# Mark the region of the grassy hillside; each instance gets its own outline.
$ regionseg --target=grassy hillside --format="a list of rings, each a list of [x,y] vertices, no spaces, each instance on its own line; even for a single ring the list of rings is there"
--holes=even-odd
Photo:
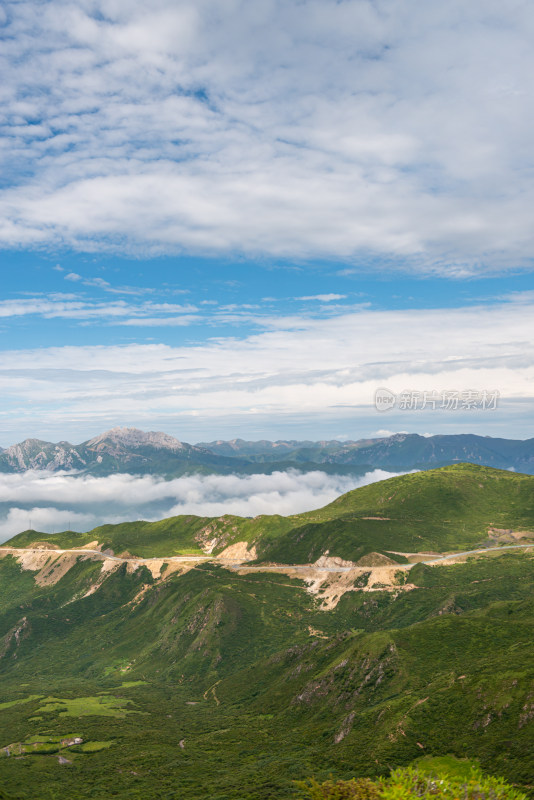
[[[0,747],[11,745],[27,748],[22,759],[0,756],[0,786],[33,800],[66,797],[214,798],[232,800],[294,797],[292,781],[313,775],[320,779],[386,774],[391,766],[408,764],[423,754],[438,756],[446,753],[480,760],[482,767],[530,790],[534,773],[534,588],[532,556],[505,553],[497,558],[447,567],[415,567],[412,574],[418,589],[397,596],[385,593],[348,593],[332,612],[321,611],[299,581],[272,574],[238,575],[211,564],[155,584],[146,568],[129,575],[123,567],[107,578],[96,592],[83,598],[101,565],[81,561],[54,586],[38,587],[10,556],[0,560]],[[59,751],[57,741],[75,733],[84,744]],[[59,766],[58,755],[73,763]]]
[[[410,474],[375,483],[349,492],[322,509],[288,517],[262,516],[251,519],[227,515],[217,518],[180,516],[157,522],[135,522],[104,526],[82,534],[73,533],[49,534],[27,531],[9,541],[15,547],[26,547],[37,541],[47,541],[65,548],[81,546],[95,541],[117,553],[127,552],[144,557],[200,553],[202,541],[216,540],[215,554],[231,543],[244,540],[256,546],[260,558],[287,563],[302,563],[314,561],[327,550],[333,555],[355,561],[370,552],[411,551],[427,550],[441,552],[468,549],[487,540],[489,528],[534,531],[534,477],[470,464],[461,464],[425,472]]]
[[[104,525],[83,533],[68,531],[51,534],[28,530],[10,539],[5,545],[16,547],[29,547],[36,543],[49,543],[60,548],[79,548],[94,542],[101,545],[102,549],[112,549],[116,554],[125,553],[141,557],[155,557],[188,554],[204,554],[200,542],[216,539],[218,543],[213,552],[218,553],[228,545],[243,540],[253,542],[260,539],[270,540],[291,529],[294,524],[293,519],[277,516],[262,516],[252,519],[229,515],[213,518],[184,515],[153,522],[141,521]]]
[[[156,522],[137,521],[122,523],[115,525],[103,525],[84,533],[69,531],[56,534],[46,534],[30,530],[24,532],[12,538],[5,544],[17,547],[28,547],[37,542],[48,542],[64,549],[83,547],[94,541],[105,549],[110,548],[117,554],[126,552],[142,557],[165,555],[178,555],[186,551],[193,554],[202,552],[194,536],[210,522],[209,518],[189,516],[171,518]]]
[[[414,473],[367,485],[341,496],[319,512],[322,519],[336,517],[343,513],[375,511],[394,517],[417,519],[422,516],[429,521],[456,520],[466,523],[479,518],[481,514],[496,525],[511,513],[517,515],[517,524],[521,523],[523,516],[531,523],[534,516],[534,477],[502,470],[465,463],[428,471]]]
[[[411,552],[429,550],[439,552],[467,549],[487,540],[489,528],[524,530],[534,531],[534,477],[470,464],[462,464],[434,470],[410,474],[371,484],[343,495],[323,509],[293,518],[295,527],[276,540],[259,546],[262,556],[281,561],[313,561],[327,548],[332,555],[355,560],[371,550],[382,552],[392,550]]]

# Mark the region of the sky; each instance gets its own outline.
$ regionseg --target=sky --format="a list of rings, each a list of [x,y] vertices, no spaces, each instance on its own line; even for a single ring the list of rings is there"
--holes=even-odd
[[[258,4],[233,0],[155,0],[150,4],[129,0],[7,0],[0,15],[0,447],[31,437],[80,442],[118,424],[165,431],[189,442],[236,438],[355,439],[404,431],[426,434],[467,432],[517,438],[531,438],[534,394],[534,143],[533,138],[534,7],[529,2],[386,0],[263,0]],[[376,410],[376,390],[386,389],[398,398],[411,393],[499,395],[494,407],[425,408]]]

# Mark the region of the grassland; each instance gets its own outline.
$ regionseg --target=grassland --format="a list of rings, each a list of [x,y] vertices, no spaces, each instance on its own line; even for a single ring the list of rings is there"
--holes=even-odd
[[[71,699],[48,697],[43,700],[37,711],[38,715],[55,714],[67,717],[100,716],[122,718],[127,714],[136,712],[128,707],[131,701],[111,696],[103,692],[95,696],[79,697]]]

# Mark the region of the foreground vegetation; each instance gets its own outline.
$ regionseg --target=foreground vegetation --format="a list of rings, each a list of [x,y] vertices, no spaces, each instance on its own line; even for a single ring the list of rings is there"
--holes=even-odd
[[[321,783],[314,779],[297,782],[301,797],[311,800],[411,800],[411,798],[432,798],[432,800],[455,800],[461,797],[465,800],[526,800],[526,796],[502,779],[484,775],[479,769],[472,767],[467,771],[464,764],[457,762],[458,768],[454,770],[436,771],[429,770],[427,765],[394,770],[388,778],[376,781],[368,779],[335,780],[331,779]],[[442,759],[430,760],[439,764]]]

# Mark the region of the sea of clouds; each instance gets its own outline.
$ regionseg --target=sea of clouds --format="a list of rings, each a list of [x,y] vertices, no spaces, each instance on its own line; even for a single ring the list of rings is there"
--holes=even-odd
[[[43,532],[56,532],[67,529],[85,531],[104,523],[115,523],[138,519],[155,520],[182,514],[193,514],[202,516],[275,514],[288,515],[322,507],[340,495],[355,488],[392,477],[393,473],[377,469],[360,476],[332,475],[319,471],[303,473],[296,470],[243,476],[237,475],[198,475],[186,476],[167,481],[159,477],[124,474],[97,477],[68,472],[51,474],[43,471],[30,471],[19,474],[0,475],[0,542],[30,527]]]

